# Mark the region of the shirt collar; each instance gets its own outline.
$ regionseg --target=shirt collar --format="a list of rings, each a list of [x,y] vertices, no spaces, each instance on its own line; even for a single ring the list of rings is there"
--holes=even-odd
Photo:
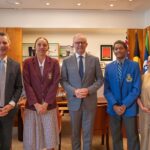
[[[123,65],[125,60],[125,58],[121,60],[116,60],[117,64],[120,63]]]
[[[40,61],[37,59],[40,67],[44,67],[45,60],[45,58],[41,64]]]
[[[80,55],[77,53],[75,53],[77,59],[78,58],[80,57],[78,56],[83,56],[84,59],[86,55],[86,53],[82,53],[84,54]]]
[[[6,63],[7,65],[7,56],[6,56],[2,59],[0,59],[0,61],[3,60],[5,64]]]

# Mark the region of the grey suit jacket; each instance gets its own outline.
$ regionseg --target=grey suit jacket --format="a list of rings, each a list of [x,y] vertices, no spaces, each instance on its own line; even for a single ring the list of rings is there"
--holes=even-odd
[[[67,58],[63,61],[61,72],[61,85],[63,86],[67,93],[68,102],[68,106],[69,110],[75,111],[79,109],[81,104],[81,99],[75,97],[74,92],[75,89],[78,88],[88,88],[89,92],[89,94],[84,100],[84,104],[85,102],[86,109],[92,110],[96,108],[97,102],[97,91],[101,86],[103,83],[103,79],[102,72],[100,68],[99,60],[97,57],[87,54],[86,53],[85,60],[85,71],[84,76],[82,82],[79,74],[77,62],[75,54]]]
[[[15,61],[8,57],[7,62],[6,78],[5,91],[5,105],[9,103],[12,99],[15,103],[17,103],[20,97],[22,90],[22,85],[21,72],[19,63],[15,62]],[[15,111],[15,109],[12,109],[9,114],[9,115],[13,115]]]

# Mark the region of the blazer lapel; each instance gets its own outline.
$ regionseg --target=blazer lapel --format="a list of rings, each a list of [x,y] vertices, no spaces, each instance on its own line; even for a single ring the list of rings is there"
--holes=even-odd
[[[118,66],[117,61],[114,61],[114,64],[112,68],[111,68],[114,73],[115,71],[114,75],[115,73],[114,80],[115,80],[117,85],[120,86],[118,75]]]
[[[38,62],[36,55],[33,59],[33,65],[39,79],[42,80],[42,76],[41,73]]]
[[[52,68],[51,58],[46,57],[44,66],[43,75],[43,79],[47,79],[48,77],[48,76],[52,76]],[[50,74],[51,74],[51,75],[50,75]]]
[[[129,61],[126,59],[125,59],[122,69],[122,78],[121,82],[122,84],[125,79],[127,70],[129,65]]]

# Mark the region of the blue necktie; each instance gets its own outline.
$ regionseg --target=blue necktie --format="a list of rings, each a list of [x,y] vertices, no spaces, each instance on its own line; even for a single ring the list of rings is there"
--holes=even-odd
[[[2,59],[0,62],[0,106],[3,107],[5,102],[5,76],[6,78],[5,73],[5,69],[4,62]]]
[[[122,62],[118,63],[118,75],[119,83],[121,83],[122,75],[122,63],[120,63]]]
[[[84,56],[79,56],[80,60],[79,58],[79,73],[82,81],[84,75],[83,64],[83,59],[82,61],[83,57]]]

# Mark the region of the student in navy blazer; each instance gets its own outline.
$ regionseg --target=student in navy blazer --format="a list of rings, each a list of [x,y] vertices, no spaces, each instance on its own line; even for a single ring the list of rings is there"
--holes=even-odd
[[[138,150],[140,149],[137,125],[136,116],[138,112],[138,108],[136,100],[140,93],[141,89],[141,82],[140,71],[138,63],[132,61],[128,59],[126,59],[127,48],[126,44],[122,41],[119,40],[114,43],[114,53],[116,56],[116,61],[114,61],[108,65],[107,65],[105,70],[104,91],[104,95],[108,102],[108,106],[107,111],[109,113],[110,117],[110,125],[112,134],[113,142],[113,146],[114,150],[123,150],[123,146],[121,128],[121,124],[123,123],[125,127],[127,136],[128,144],[128,149],[131,150]],[[118,71],[118,63],[122,63],[122,70],[121,79],[119,82]]]

